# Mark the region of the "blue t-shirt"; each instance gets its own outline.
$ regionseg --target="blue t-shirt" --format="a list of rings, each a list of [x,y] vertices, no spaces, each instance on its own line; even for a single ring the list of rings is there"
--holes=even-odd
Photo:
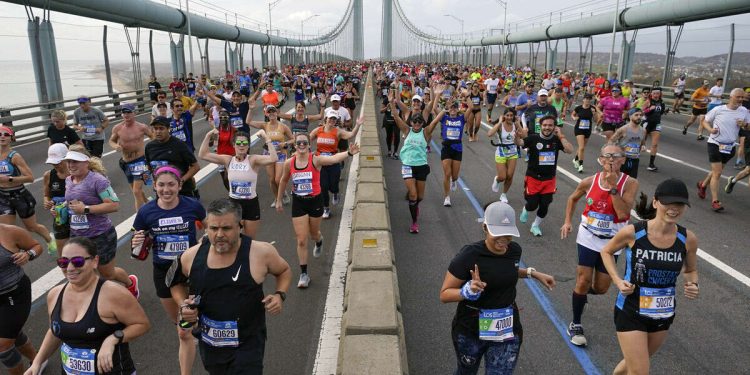
[[[188,111],[184,111],[181,115],[179,119],[172,118],[171,121],[170,131],[170,135],[186,143],[192,152],[194,152],[193,137],[192,121],[193,115]]]
[[[178,206],[170,210],[165,210],[159,207],[156,200],[148,202],[137,213],[132,227],[137,230],[145,230],[153,239],[153,263],[163,265],[168,265],[181,254],[189,248],[197,244],[195,222],[204,220],[207,212],[198,200],[190,197],[180,196]]]
[[[251,79],[249,76],[245,75],[241,75],[240,77],[239,75],[239,80],[240,88],[244,89],[248,89],[250,87]]]
[[[537,96],[536,93],[531,93],[533,94],[529,95],[525,92],[519,95],[516,104],[517,106],[524,105],[530,101],[535,104],[537,100]],[[518,116],[523,116],[524,113],[526,109],[525,109],[518,111]]]

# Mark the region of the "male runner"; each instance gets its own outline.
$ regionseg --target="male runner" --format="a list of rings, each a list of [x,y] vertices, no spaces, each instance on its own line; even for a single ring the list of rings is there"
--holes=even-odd
[[[135,120],[135,106],[132,104],[125,104],[121,106],[123,122],[113,127],[109,141],[110,146],[115,150],[121,152],[122,156],[119,162],[120,167],[123,171],[130,185],[135,201],[136,212],[146,203],[147,199],[146,195],[143,189],[143,185],[152,185],[152,181],[151,174],[146,163],[144,137],[153,138],[153,133],[148,126]]]

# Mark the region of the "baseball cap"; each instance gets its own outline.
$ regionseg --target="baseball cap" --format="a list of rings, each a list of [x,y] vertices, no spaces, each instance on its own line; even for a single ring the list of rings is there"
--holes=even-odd
[[[632,107],[634,108],[629,109],[628,114],[628,116],[630,116],[638,112],[643,112],[642,109],[641,109],[637,107]]]
[[[710,84],[709,80],[703,80],[703,85],[708,85]]]
[[[537,92],[537,96],[547,96],[549,95],[547,90],[545,89],[541,89]]]
[[[68,150],[64,158],[64,160],[85,161],[89,161],[90,157],[83,153],[75,151],[70,151]]]
[[[690,206],[688,189],[684,182],[676,178],[672,178],[661,182],[657,187],[654,196],[654,198],[663,204],[682,203]]]
[[[232,90],[232,95],[236,94],[241,95],[243,94],[238,90],[234,90],[233,92]]]
[[[412,98],[412,101],[417,100],[421,102],[422,101],[423,101],[422,97],[418,95],[414,95]]]
[[[339,101],[339,102],[341,101],[341,97],[339,95],[335,94],[331,96],[330,99],[331,102],[335,101]]]
[[[613,86],[611,90],[612,91],[614,92],[615,91],[621,92],[622,90],[620,86],[618,85],[614,86]]]
[[[584,94],[584,99],[592,99],[593,97],[593,95],[589,93],[585,93],[587,94]]]
[[[48,157],[45,163],[48,164],[57,165],[65,159],[68,149],[64,143],[55,143],[50,146],[48,150]]]
[[[150,126],[158,126],[156,125],[163,126],[168,128],[171,126],[171,122],[167,117],[159,116],[154,118],[150,124]]]
[[[272,105],[268,104],[270,105],[266,105],[265,108],[266,111],[276,111],[278,110],[276,106]]]
[[[120,108],[123,113],[132,113],[135,111],[135,107],[133,104],[127,103],[126,104],[122,104]]]
[[[91,101],[91,99],[85,96],[80,96],[77,100],[77,101],[79,104],[89,102]]]
[[[328,109],[325,114],[325,117],[328,118],[334,117],[338,119],[340,118],[340,115],[338,111],[332,109]]]
[[[497,201],[491,204],[485,209],[484,218],[484,222],[490,235],[497,237],[510,235],[511,236],[520,237],[518,228],[516,227],[515,220],[515,211],[509,204]]]

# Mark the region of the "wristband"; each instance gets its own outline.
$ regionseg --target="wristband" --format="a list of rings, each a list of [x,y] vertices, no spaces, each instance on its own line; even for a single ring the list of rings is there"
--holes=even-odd
[[[478,300],[481,295],[481,292],[477,292],[475,293],[471,291],[471,281],[467,281],[463,286],[460,291],[460,294],[465,300],[474,301]]]
[[[38,256],[34,250],[28,250],[27,252],[29,255],[29,261],[33,261]]]
[[[526,277],[528,278],[532,278],[533,272],[536,272],[536,269],[532,267],[528,267],[526,270]]]
[[[351,152],[347,150],[348,157],[349,156],[351,157],[354,156]]]

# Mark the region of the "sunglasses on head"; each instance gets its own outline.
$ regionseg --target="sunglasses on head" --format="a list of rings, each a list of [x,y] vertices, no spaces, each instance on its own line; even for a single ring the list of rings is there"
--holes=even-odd
[[[296,141],[296,145],[299,146],[305,146],[309,145],[309,142],[307,141]]]
[[[65,257],[61,257],[56,260],[58,266],[63,269],[67,268],[71,262],[75,268],[79,268],[83,267],[86,261],[95,258],[92,256],[85,257],[81,256],[75,256],[70,258]]]
[[[237,140],[236,142],[235,140],[235,145],[240,146],[245,146],[249,144],[249,141],[247,140]]]

